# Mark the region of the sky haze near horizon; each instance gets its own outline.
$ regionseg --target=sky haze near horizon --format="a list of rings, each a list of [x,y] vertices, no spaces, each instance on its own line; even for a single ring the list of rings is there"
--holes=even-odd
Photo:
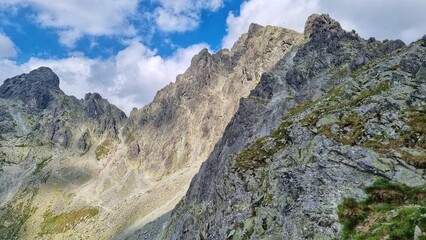
[[[327,13],[341,23],[342,27],[349,31],[354,29],[364,38],[375,37],[380,40],[389,39],[401,39],[408,44],[426,34],[426,13],[426,1],[421,0],[285,0],[92,0],[0,0],[0,84],[7,78],[29,71],[40,66],[48,66],[58,74],[61,80],[61,87],[65,93],[81,98],[88,92],[97,92],[122,109],[128,114],[133,107],[141,107],[150,102],[157,91],[175,80],[176,75],[184,72],[189,66],[192,57],[205,47],[211,52],[215,52],[222,48],[230,48],[240,35],[247,31],[250,23],[281,26],[302,32],[307,17],[313,13]]]

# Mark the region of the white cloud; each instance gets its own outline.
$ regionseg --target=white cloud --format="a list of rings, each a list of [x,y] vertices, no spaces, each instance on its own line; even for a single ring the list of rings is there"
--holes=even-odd
[[[161,30],[167,32],[184,32],[190,30],[194,30],[199,24],[201,20],[201,13],[204,11],[215,11],[223,6],[223,0],[151,0],[157,7],[146,12],[138,12],[139,4],[149,6],[150,4],[143,0],[72,0],[61,1],[43,0],[0,0],[0,8],[4,11],[15,11],[20,8],[25,7],[30,7],[34,12],[33,20],[41,26],[47,28],[54,28],[59,36],[59,42],[71,48],[75,46],[75,42],[82,37],[87,35],[92,36],[104,36],[119,35],[129,37],[135,37],[138,33],[137,29],[147,28],[151,32],[152,25],[156,26]],[[144,24],[140,24],[141,18]],[[138,25],[136,29],[134,24]]]
[[[219,9],[223,4],[223,0],[157,0],[161,7],[156,8],[153,13],[157,26],[162,30],[168,32],[182,32],[195,29],[199,24],[201,20],[201,12],[205,10],[211,11],[215,11]]]
[[[19,66],[13,61],[5,59],[0,59],[0,83],[1,83],[6,79],[23,73],[22,68]]]
[[[314,12],[318,6],[318,0],[301,0],[297,1],[289,0],[250,0],[243,3],[240,8],[240,15],[236,16],[234,13],[230,13],[227,19],[227,34],[223,40],[223,48],[231,48],[233,44],[243,33],[247,32],[248,28],[251,23],[255,23],[263,25],[270,25],[281,26],[301,32],[303,31],[304,24],[308,16]]]
[[[426,8],[426,1],[422,0],[411,0],[407,1],[393,0],[377,0],[373,1],[365,0],[329,0],[325,1],[321,1],[317,11],[329,13],[334,18],[340,22],[345,29],[350,30],[355,29],[363,38],[375,37],[379,39],[403,39],[407,44],[422,37],[426,32],[426,14],[423,13]]]
[[[373,1],[367,0],[301,0],[297,1],[287,0],[247,0],[240,7],[240,13],[238,16],[232,13],[230,13],[227,19],[227,34],[223,39],[223,47],[230,48],[240,35],[247,31],[249,26],[252,22],[264,25],[272,25],[281,26],[301,32],[303,31],[304,24],[308,16],[313,13],[329,13],[334,18],[340,22],[343,28],[350,30],[355,29],[363,38],[375,37],[379,39],[401,39],[407,43],[411,42],[426,34],[426,14],[423,13],[426,8],[426,1],[422,0],[412,0],[408,1],[392,0],[377,0]]]
[[[162,8],[157,8],[155,11],[156,19],[156,23],[163,31],[172,32],[183,32],[191,29],[195,29],[198,25],[198,21],[199,21],[198,17],[195,15],[189,15],[178,13],[176,14],[171,11],[168,11]]]
[[[189,66],[192,57],[208,45],[202,44],[193,45],[187,48],[181,48],[174,52],[172,56],[167,58],[163,58],[157,55],[155,50],[151,50],[135,39],[128,47],[120,52],[114,57],[108,60],[90,59],[80,53],[76,53],[71,57],[57,60],[32,58],[25,64],[19,65],[12,61],[6,60],[0,61],[0,79],[2,80],[31,70],[43,66],[47,66],[51,68],[57,73],[61,80],[60,87],[66,94],[73,95],[79,98],[83,98],[85,93],[90,92],[97,92],[127,113],[131,111],[133,107],[141,107],[150,102],[153,98],[156,92],[169,83],[174,81],[177,75],[184,72]]]
[[[150,102],[157,91],[169,83],[174,81],[177,75],[184,72],[189,66],[192,57],[204,48],[209,47],[205,44],[201,44],[193,45],[187,48],[179,48],[171,57],[163,58],[157,55],[155,51],[150,49],[135,40],[129,47],[122,51],[116,56],[115,63],[115,68],[116,72],[112,81],[113,85],[108,88],[108,92],[118,101],[122,101],[119,99],[126,99],[126,107],[128,111],[135,106],[141,106]]]
[[[15,57],[17,53],[15,45],[9,37],[1,33],[0,34],[0,58],[6,58]]]
[[[71,0],[63,1],[41,0],[2,0],[0,7],[15,6],[29,6],[36,11],[35,19],[42,27],[51,27],[59,30],[60,41],[67,46],[72,47],[77,40],[84,35],[90,35],[95,36],[119,34],[128,34],[133,32],[127,30],[131,27],[128,19],[133,16],[136,12],[138,4],[138,0],[92,0],[88,1],[84,0]]]

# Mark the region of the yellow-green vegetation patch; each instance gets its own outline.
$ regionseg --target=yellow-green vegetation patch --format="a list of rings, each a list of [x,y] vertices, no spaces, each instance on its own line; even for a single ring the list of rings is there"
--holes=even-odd
[[[416,226],[423,232],[426,232],[426,186],[410,187],[403,184],[394,183],[384,179],[376,181],[372,186],[365,189],[369,196],[367,200],[359,201],[350,198],[344,199],[342,204],[338,206],[338,212],[339,220],[342,225],[342,239],[413,239]],[[419,239],[426,239],[424,236]]]
[[[286,140],[285,140],[287,128],[291,125],[292,122],[284,121],[275,131],[268,136],[264,137],[258,139],[248,147],[241,151],[236,157],[236,161],[237,167],[245,170],[250,169],[255,169],[266,165],[266,160],[281,149],[286,145]]]
[[[31,202],[36,192],[35,190],[27,190],[22,193],[18,194],[12,201],[0,209],[0,240],[11,240],[20,239],[19,232],[20,234],[21,229],[29,218],[35,212],[37,208],[31,206]]]
[[[397,139],[371,139],[363,144],[364,147],[370,148],[376,151],[381,153],[385,153],[390,150],[395,151],[400,153],[402,159],[414,166],[421,168],[426,168],[426,157],[425,153],[426,147],[426,113],[425,109],[421,110],[410,109],[404,112],[407,120],[407,124],[411,127],[411,130],[406,132],[402,132],[400,137]],[[407,150],[402,149],[407,148],[412,149],[418,152],[418,154],[414,154]],[[387,144],[383,144],[384,141]]]
[[[394,65],[390,67],[388,67],[388,70],[393,71],[397,70],[399,67],[398,63],[397,65]]]
[[[53,215],[53,213],[49,211],[44,214],[44,220],[41,227],[42,229],[42,234],[55,234],[62,233],[74,228],[77,224],[87,219],[95,216],[99,213],[99,209],[95,208],[89,208],[80,210],[68,212],[57,215]]]
[[[265,147],[265,142],[268,140],[265,138],[261,138],[257,140],[247,148],[243,150],[237,155],[236,160],[237,166],[243,169],[249,169],[258,168],[264,166],[266,163],[266,159],[270,157],[273,154],[270,150]]]
[[[304,103],[298,104],[293,107],[290,109],[288,111],[287,115],[290,116],[294,116],[303,112],[312,107],[319,102],[318,101],[318,100],[314,101],[308,101]]]
[[[366,120],[361,118],[357,114],[353,113],[349,115],[344,117],[340,121],[336,123],[343,131],[336,134],[332,133],[331,128],[332,125],[326,125],[320,128],[320,132],[330,138],[333,138],[337,140],[346,145],[352,145],[356,144],[359,139],[364,135],[363,127]]]
[[[376,86],[372,88],[361,92],[349,101],[350,102],[344,103],[344,104],[348,106],[356,106],[357,104],[370,97],[373,96],[380,94],[380,93],[388,91],[390,89],[390,85],[389,81],[385,81],[381,82]]]
[[[98,145],[95,151],[96,159],[99,160],[100,160],[109,154],[110,149],[113,147],[113,144],[111,140],[107,139],[102,142],[102,143]]]
[[[39,163],[36,166],[36,168],[33,173],[35,175],[42,171],[45,166],[47,165],[52,158],[54,156],[51,156],[43,160]]]

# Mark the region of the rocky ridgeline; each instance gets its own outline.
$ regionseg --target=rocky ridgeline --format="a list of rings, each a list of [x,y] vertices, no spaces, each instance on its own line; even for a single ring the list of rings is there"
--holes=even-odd
[[[82,158],[93,156],[95,147],[106,138],[112,141],[119,141],[118,134],[127,117],[123,112],[96,93],[86,95],[84,99],[79,100],[72,96],[65,95],[59,88],[59,78],[50,68],[42,67],[28,73],[5,80],[0,89],[0,232],[0,239],[34,238],[34,235],[27,236],[21,232],[27,219],[36,212],[36,209],[53,211],[54,207],[46,205],[48,201],[56,201],[65,203],[65,196],[55,198],[54,191],[48,190],[52,185],[63,186],[71,182],[78,183],[89,178],[91,169],[80,170],[76,162],[68,162],[73,158]],[[39,194],[41,188],[45,188],[47,192],[43,196]],[[37,205],[32,201],[39,197]],[[27,234],[35,232],[28,230]],[[70,206],[62,206],[63,209]],[[39,228],[35,233],[40,232]]]
[[[303,35],[287,29],[269,26],[263,27],[252,23],[249,29],[235,44],[231,50],[225,49],[213,54],[204,49],[192,59],[190,68],[184,73],[178,76],[175,83],[171,84],[159,91],[152,103],[141,109],[132,111],[127,127],[126,136],[129,145],[128,157],[138,169],[157,177],[172,173],[192,163],[204,161],[212,151],[214,145],[220,138],[227,124],[237,109],[240,97],[246,97],[259,81],[262,73],[269,70],[293,47],[302,43]]]
[[[60,90],[58,77],[48,68],[43,67],[5,81],[0,88],[0,207],[0,239],[31,239],[39,237],[67,239],[71,237],[82,238],[110,238],[122,231],[127,233],[152,213],[160,216],[173,208],[186,191],[191,179],[210,152],[238,107],[239,99],[247,95],[258,83],[263,72],[268,71],[293,47],[301,44],[304,39],[303,34],[277,27],[252,24],[248,32],[241,37],[231,50],[224,49],[212,55],[205,49],[194,57],[188,70],[169,85],[159,91],[152,103],[141,109],[132,111],[130,118],[126,118],[125,114],[96,93],[88,93],[82,100],[66,95]]]
[[[62,92],[59,88],[59,79],[50,69],[45,67],[40,68],[32,71],[28,74],[23,74],[19,76],[6,80],[0,88],[0,98],[19,100],[26,104],[30,107],[37,109],[43,109],[47,108],[49,104],[53,101],[54,97],[52,91]]]
[[[421,203],[426,197],[424,170],[426,166],[426,60],[426,38],[406,46],[402,41],[381,41],[361,39],[355,31],[344,31],[338,22],[326,15],[313,15],[307,20],[304,34],[281,28],[252,24],[230,50],[224,49],[212,55],[205,49],[193,58],[189,69],[157,94],[153,102],[141,109],[134,109],[129,118],[120,110],[96,93],[89,93],[82,100],[66,95],[60,90],[58,77],[48,68],[41,68],[7,80],[0,87],[0,239],[109,239],[115,236],[120,239],[323,239],[360,237],[365,236],[399,238],[403,236],[423,237],[426,224],[421,218],[426,209]],[[181,199],[198,167],[205,160],[185,196],[171,213],[166,213]],[[375,221],[393,226],[391,231],[371,224]],[[400,214],[411,210],[411,220],[399,223],[406,217]],[[162,217],[146,225],[150,215]]]
[[[12,142],[17,141],[21,144],[32,144],[36,142],[51,142],[59,145],[63,147],[71,147],[78,146],[81,141],[79,133],[83,123],[93,122],[93,131],[94,135],[101,135],[107,132],[115,138],[118,133],[118,129],[126,118],[125,114],[116,107],[110,104],[97,93],[93,93],[86,94],[84,100],[79,100],[72,96],[67,96],[59,89],[59,78],[52,70],[46,67],[41,67],[28,73],[5,80],[3,84],[0,88],[0,98],[1,102],[0,109],[1,129],[2,137]],[[32,138],[21,138],[28,134],[33,134]]]
[[[337,22],[326,15],[313,15],[306,21],[305,34],[307,42],[286,55],[271,71],[263,74],[260,82],[247,98],[242,100],[237,111],[214,150],[193,180],[185,198],[177,205],[159,238],[166,239],[331,239],[341,236],[373,236],[371,223],[378,221],[397,229],[408,224],[404,231],[380,230],[379,238],[388,236],[400,238],[422,235],[425,230],[420,215],[413,215],[412,223],[396,223],[388,219],[403,219],[399,212],[371,214],[376,219],[368,218],[365,214],[373,209],[353,202],[365,200],[368,196],[363,189],[380,179],[411,186],[425,185],[426,137],[425,105],[426,95],[426,40],[422,39],[407,46],[400,40],[379,42],[371,38],[365,41],[354,32],[345,32]],[[404,198],[401,188],[387,183],[369,201],[385,203]],[[422,199],[423,190],[417,190],[417,202]],[[356,199],[347,202],[338,208],[345,199]]]

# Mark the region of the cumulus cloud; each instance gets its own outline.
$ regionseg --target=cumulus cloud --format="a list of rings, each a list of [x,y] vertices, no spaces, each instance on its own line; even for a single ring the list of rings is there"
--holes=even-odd
[[[85,35],[94,36],[121,35],[134,38],[137,34],[137,28],[141,28],[151,25],[157,26],[159,30],[167,32],[183,32],[196,29],[201,21],[201,15],[203,11],[215,11],[224,5],[223,0],[152,0],[150,3],[157,7],[138,12],[139,5],[149,5],[146,1],[140,0],[93,0],[89,1],[75,0],[60,1],[44,0],[0,0],[0,9],[14,10],[25,7],[30,7],[34,12],[34,21],[46,28],[52,28],[56,30],[59,36],[59,42],[68,47],[74,47],[76,41]],[[140,19],[144,19],[142,21],[144,26],[140,25]]]
[[[233,44],[238,38],[242,34],[247,31],[250,24],[255,23],[265,25],[285,26],[287,28],[299,31],[303,31],[304,24],[308,16],[318,8],[318,0],[302,0],[298,1],[288,0],[271,0],[267,1],[261,0],[250,0],[243,3],[240,8],[240,13],[238,16],[231,12],[227,19],[227,34],[223,40],[223,48],[231,48]]]
[[[381,39],[401,39],[408,44],[426,34],[426,15],[423,13],[426,8],[426,1],[422,0],[411,0],[407,1],[393,0],[374,0],[376,1],[360,0],[355,1],[349,0],[328,0],[326,1],[321,1],[317,11],[329,13],[333,17],[340,21],[343,27],[349,30],[355,29],[362,37],[367,38],[372,36]]]
[[[177,75],[184,72],[189,66],[192,57],[204,48],[209,47],[205,44],[199,44],[184,48],[177,49],[172,56],[165,58],[158,56],[154,50],[149,49],[138,41],[134,41],[124,50],[117,54],[115,61],[115,73],[112,81],[113,85],[108,87],[107,92],[118,102],[125,98],[126,103],[126,107],[128,111],[135,106],[141,106],[150,102],[157,91],[169,83],[174,81]]]
[[[9,37],[1,33],[0,34],[0,58],[8,58],[15,57],[17,53],[15,45]]]
[[[195,29],[199,25],[200,21],[201,12],[205,10],[214,11],[218,10],[223,4],[223,0],[176,0],[172,1],[168,0],[157,0],[160,6],[155,9],[153,14],[157,25],[161,30],[168,32],[182,32]]]
[[[407,43],[411,42],[426,34],[426,14],[423,13],[426,8],[426,1],[422,0],[412,0],[408,1],[392,0],[377,0],[373,1],[365,0],[302,0],[298,1],[284,0],[247,0],[240,7],[240,15],[230,13],[227,19],[227,34],[223,39],[223,47],[230,48],[242,33],[246,32],[250,23],[254,22],[262,25],[273,25],[286,27],[301,32],[303,31],[304,24],[308,16],[313,13],[328,13],[334,18],[340,22],[343,27],[348,30],[355,29],[362,37],[367,38],[373,36],[379,39],[401,39]]]
[[[75,41],[84,35],[90,35],[94,36],[118,34],[128,34],[133,32],[128,30],[131,26],[128,19],[135,14],[138,6],[138,0],[92,0],[88,1],[74,0],[61,1],[41,0],[2,0],[0,7],[6,7],[10,6],[17,7],[28,6],[35,10],[35,21],[44,27],[49,27],[58,29],[61,43],[71,47],[74,45]]]
[[[150,102],[157,91],[169,83],[174,81],[177,75],[184,72],[189,66],[193,56],[204,48],[209,47],[205,44],[199,44],[179,49],[170,57],[164,58],[157,55],[155,50],[150,49],[135,39],[129,46],[110,59],[105,60],[93,59],[88,58],[81,54],[75,54],[75,56],[57,60],[32,58],[26,63],[19,65],[12,61],[8,60],[0,61],[0,76],[1,80],[23,73],[42,66],[47,66],[53,69],[57,73],[61,80],[60,87],[66,94],[73,95],[79,98],[83,98],[85,93],[90,92],[97,92],[119,107],[127,113],[129,113],[133,107],[141,107]]]

